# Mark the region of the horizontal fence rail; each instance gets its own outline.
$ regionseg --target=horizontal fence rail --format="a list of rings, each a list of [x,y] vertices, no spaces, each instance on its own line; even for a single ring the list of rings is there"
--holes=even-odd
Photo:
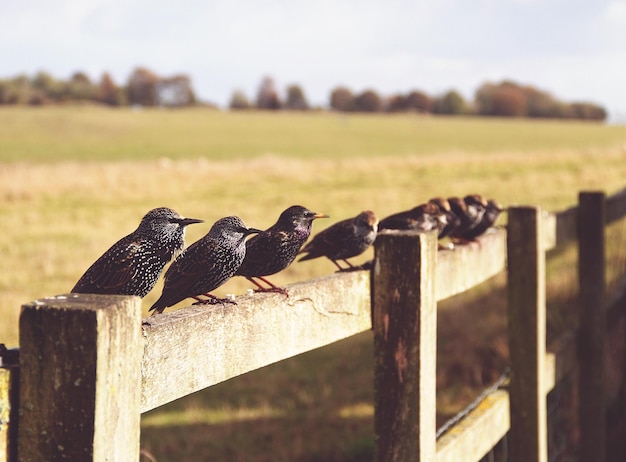
[[[141,410],[145,412],[186,395],[256,369],[335,342],[371,329],[370,271],[355,271],[336,274],[288,286],[289,297],[279,294],[256,294],[237,297],[237,306],[194,306],[145,319],[142,328],[144,351],[142,363]],[[478,243],[459,247],[457,251],[438,251],[437,272],[437,300],[441,300],[464,291],[501,272],[505,264],[506,234],[502,229],[479,238]]]

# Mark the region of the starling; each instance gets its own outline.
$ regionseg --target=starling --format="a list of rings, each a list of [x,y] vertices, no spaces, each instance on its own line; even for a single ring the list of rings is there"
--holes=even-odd
[[[98,259],[91,266],[78,281],[71,292],[76,293],[135,295],[143,298],[155,285],[165,265],[184,249],[184,228],[190,224],[203,222],[203,220],[182,217],[172,209],[163,207],[151,210],[142,219],[137,229],[117,242]]]
[[[150,311],[154,310],[155,314],[162,313],[164,309],[190,297],[195,299],[201,304],[228,303],[236,303],[228,299],[221,299],[209,294],[233,276],[243,261],[246,251],[245,240],[248,235],[260,232],[260,230],[246,227],[242,220],[234,215],[217,220],[204,237],[190,245],[172,264],[165,273],[163,290],[159,299],[151,306]],[[203,295],[207,299],[200,299]]]
[[[436,197],[429,200],[430,203],[433,203],[439,207],[441,213],[445,214],[446,221],[446,225],[441,228],[438,236],[440,239],[449,236],[455,228],[456,228],[460,225],[461,221],[459,217],[452,211],[450,204],[448,200],[442,197]]]
[[[378,220],[373,211],[366,210],[354,217],[338,222],[315,235],[313,239],[302,249],[301,253],[307,253],[299,261],[308,260],[324,256],[331,260],[341,272],[355,268],[347,259],[361,254],[373,243],[376,237],[378,226]],[[349,267],[343,268],[336,260],[343,260]]]
[[[328,218],[328,215],[313,212],[302,206],[294,205],[283,211],[274,225],[253,237],[246,242],[246,255],[242,264],[235,274],[245,277],[257,287],[257,292],[277,292],[288,295],[285,290],[276,286],[264,277],[277,273],[288,267],[293,262],[301,248],[310,235],[313,221],[318,218]],[[255,278],[267,284],[270,288],[262,286]]]
[[[438,230],[438,232],[446,226],[447,222],[444,213],[440,210],[438,206],[432,203],[426,203],[417,206],[410,210],[397,213],[389,216],[381,220],[378,227],[379,231],[387,229],[400,230],[411,230],[423,232],[434,230]]]
[[[486,210],[487,202],[481,195],[475,194],[471,194],[463,198],[455,197],[448,199],[453,212],[460,218],[461,222],[457,228],[451,232],[450,237],[459,242],[468,242],[465,236],[475,227],[480,223]]]
[[[487,201],[486,208],[479,223],[474,227],[462,235],[462,238],[471,241],[484,233],[491,227],[494,225],[501,212],[505,210],[495,199],[491,199]]]

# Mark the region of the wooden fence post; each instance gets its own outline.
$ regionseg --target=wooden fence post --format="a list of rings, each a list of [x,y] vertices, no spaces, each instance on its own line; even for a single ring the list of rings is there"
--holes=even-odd
[[[431,461],[435,459],[436,443],[436,352],[437,308],[435,289],[435,269],[437,250],[436,233],[419,234],[408,232],[379,233],[375,245],[375,257],[373,281],[373,305],[375,353],[375,408],[376,462],[404,461]]]
[[[18,397],[19,373],[18,360],[19,350],[15,349],[11,350],[7,350],[4,344],[0,344],[0,462],[17,462],[17,453]]]
[[[532,207],[511,207],[508,212],[507,259],[508,263],[508,306],[510,354],[512,373],[510,388],[511,432],[509,440],[511,462],[547,462],[547,415],[545,362],[546,354],[545,254],[543,242],[542,216],[539,209]]]
[[[578,241],[579,257],[578,270],[580,294],[578,344],[579,372],[579,420],[581,436],[580,445],[580,461],[606,461],[606,426],[604,376],[606,327],[605,298],[605,240],[606,200],[604,192],[580,192],[579,197],[578,230]]]
[[[20,389],[18,441],[18,458],[24,462],[48,462],[60,460],[87,461],[139,461],[141,359],[143,350],[141,336],[141,303],[137,297],[68,294],[63,296],[41,299],[23,306],[20,318]]]

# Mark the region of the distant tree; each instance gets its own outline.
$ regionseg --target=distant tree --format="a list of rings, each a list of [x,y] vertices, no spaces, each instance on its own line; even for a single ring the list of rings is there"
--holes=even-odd
[[[463,97],[456,90],[451,90],[435,100],[434,111],[439,114],[458,115],[465,113],[467,109],[467,105]]]
[[[179,107],[190,106],[195,103],[195,95],[191,83],[191,79],[186,75],[181,74],[171,77],[157,80],[155,91],[156,101],[156,105],[171,107]]]
[[[388,100],[386,108],[388,112],[403,112],[408,110],[409,108],[408,104],[407,97],[401,94],[392,95]]]
[[[158,76],[150,70],[142,67],[138,67],[130,74],[127,84],[126,91],[128,103],[132,105],[153,106],[157,105],[157,98],[156,87],[159,80]]]
[[[302,89],[298,84],[292,84],[287,87],[287,95],[286,100],[284,105],[285,109],[294,110],[309,110],[309,105]]]
[[[125,104],[125,96],[123,90],[116,85],[109,73],[105,72],[102,75],[99,82],[96,95],[96,100],[109,106],[121,106]]]
[[[382,101],[379,95],[373,90],[367,90],[362,93],[356,96],[354,100],[354,110],[361,112],[377,112],[381,111],[383,106]]]
[[[281,103],[274,81],[271,77],[264,77],[259,87],[257,94],[256,106],[260,109],[271,110],[277,110],[281,108]]]
[[[75,72],[71,77],[67,85],[67,93],[69,98],[77,100],[95,100],[97,93],[97,87],[94,85],[86,74],[82,72]]]
[[[55,101],[63,100],[67,95],[67,84],[64,82],[56,80],[52,75],[44,71],[40,71],[31,79],[29,83],[31,87],[38,90],[48,98]],[[25,76],[21,76],[19,77],[25,78]],[[25,86],[29,86],[27,82]]]
[[[560,102],[550,94],[544,91],[535,88],[531,86],[524,87],[524,92],[526,96],[527,116],[533,118],[546,118],[559,117],[562,112],[559,108]]]
[[[496,90],[493,101],[493,115],[500,116],[521,117],[527,115],[527,99],[523,89],[518,86],[512,85],[503,85]]]
[[[406,98],[407,109],[411,110],[415,110],[419,112],[430,113],[433,109],[433,102],[432,98],[425,93],[420,91],[411,91]]]
[[[589,120],[602,121],[606,119],[607,115],[607,111],[602,107],[592,103],[580,102],[575,102],[568,105],[568,117],[578,119],[585,120]]]
[[[235,90],[232,95],[229,104],[229,108],[235,110],[239,110],[250,109],[251,105],[250,102],[245,94],[242,90]]]
[[[345,112],[354,110],[355,105],[354,96],[351,90],[345,87],[337,87],[331,92],[330,99],[330,107],[335,110]]]

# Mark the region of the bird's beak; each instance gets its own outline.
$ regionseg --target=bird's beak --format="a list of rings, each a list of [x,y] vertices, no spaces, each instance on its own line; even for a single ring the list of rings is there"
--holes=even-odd
[[[259,229],[253,228],[247,228],[245,232],[249,235],[251,234],[255,234],[262,233],[263,231]]]
[[[316,213],[313,218],[315,219],[322,218],[329,218],[329,215],[328,215],[321,213]]]
[[[190,218],[182,218],[178,220],[178,222],[181,226],[185,227],[188,225],[198,223],[203,223],[204,221],[205,220]]]

